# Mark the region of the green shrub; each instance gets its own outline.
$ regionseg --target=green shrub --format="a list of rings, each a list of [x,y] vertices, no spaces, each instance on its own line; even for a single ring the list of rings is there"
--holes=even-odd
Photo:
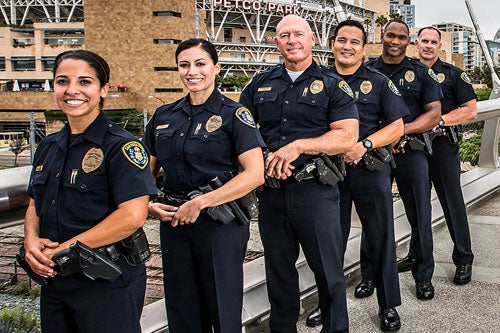
[[[18,307],[13,308],[7,308],[0,311],[0,331],[8,333],[13,332],[23,332],[30,333],[39,332],[39,323],[38,318]]]
[[[481,132],[474,134],[468,139],[461,142],[459,149],[460,160],[465,162],[469,162],[473,165],[477,165],[479,157],[480,149],[482,138],[482,130]]]

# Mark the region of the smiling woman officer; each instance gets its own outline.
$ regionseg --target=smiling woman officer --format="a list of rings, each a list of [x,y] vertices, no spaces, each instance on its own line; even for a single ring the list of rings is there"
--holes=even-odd
[[[156,189],[149,169],[148,156],[142,145],[129,133],[110,121],[102,112],[103,100],[108,91],[109,67],[105,60],[96,54],[85,50],[63,52],[56,57],[54,68],[54,92],[56,103],[67,116],[67,124],[57,133],[47,136],[39,145],[35,154],[28,192],[31,198],[25,217],[25,258],[33,272],[45,278],[47,282],[41,289],[41,327],[43,332],[140,332],[140,317],[144,300],[146,279],[144,263],[131,256],[127,249],[138,239],[145,240],[141,228],[147,216],[147,205],[150,195],[156,195]],[[90,250],[100,248],[91,255],[96,264],[99,257],[117,272],[112,280],[96,279],[92,275],[101,269],[94,268],[89,275],[80,263],[92,266],[91,260],[81,261],[84,246]],[[62,259],[55,265],[56,258],[74,259],[71,254],[75,254],[76,266],[67,267]]]

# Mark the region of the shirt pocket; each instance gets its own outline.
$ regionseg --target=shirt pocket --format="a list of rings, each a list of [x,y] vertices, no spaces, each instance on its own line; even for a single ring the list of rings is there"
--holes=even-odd
[[[191,135],[185,149],[186,158],[194,164],[199,165],[210,164],[214,163],[218,164],[222,161],[227,160],[229,152],[230,152],[231,144],[222,128],[213,132],[201,131],[196,134]]]
[[[314,107],[320,107],[324,109],[328,109],[329,97],[324,94],[318,94],[316,95],[312,94],[308,94],[305,96],[300,96],[298,100],[299,105],[300,104],[306,104],[307,106]]]
[[[63,184],[64,190],[64,197],[65,207],[69,214],[71,219],[100,222],[103,218],[107,216],[111,209],[115,209],[109,205],[115,205],[109,201],[113,194],[108,192],[108,180],[106,174],[102,173],[84,173],[79,175],[72,181],[66,179]]]
[[[254,94],[253,99],[253,104],[255,108],[255,117],[257,122],[261,124],[269,124],[274,122],[279,121],[279,116],[277,119],[276,114],[281,114],[281,105],[277,105],[278,95],[278,91],[267,91],[263,92],[258,92]]]
[[[47,190],[47,184],[49,173],[48,171],[42,171],[40,172],[35,172],[32,177],[30,183],[31,189],[32,187],[33,198],[35,202],[36,214],[40,217],[42,213],[43,209],[42,208],[44,204],[44,200]]]
[[[156,158],[157,157],[160,162],[167,161],[171,158],[170,157],[176,153],[175,141],[176,141],[174,136],[177,131],[177,128],[167,128],[165,129],[157,130],[155,133],[155,146],[157,154]]]

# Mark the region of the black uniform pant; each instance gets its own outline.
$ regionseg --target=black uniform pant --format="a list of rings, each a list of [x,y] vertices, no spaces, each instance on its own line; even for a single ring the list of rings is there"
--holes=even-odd
[[[140,321],[144,300],[146,285],[145,265],[132,267],[125,263],[124,259],[120,258],[118,262],[122,270],[122,275],[112,282],[101,280],[93,281],[82,275],[64,277],[59,275],[53,279],[49,279],[49,284],[42,287],[40,303],[41,323],[42,332],[51,333],[119,333],[123,332],[130,333],[141,333]]]
[[[195,223],[173,227],[167,222],[161,223],[160,231],[164,280],[165,302],[169,328],[169,332],[174,333],[229,333],[240,332],[242,328],[241,322],[243,291],[243,262],[249,237],[249,227],[239,225],[235,220],[227,224],[216,222],[203,213]]]
[[[266,187],[259,195],[259,228],[264,250],[268,295],[271,307],[269,323],[271,332],[296,333],[296,324],[299,315],[300,303],[299,280],[296,265],[301,245],[309,266],[314,273],[318,291],[319,303],[323,318],[323,332],[346,332],[349,327],[345,292],[345,281],[343,270],[342,238],[339,220],[339,197],[337,188],[321,184],[314,180],[306,180],[299,183],[284,182],[281,189],[271,189]]]
[[[394,236],[394,223],[391,178],[391,166],[387,163],[381,171],[369,171],[361,167],[347,168],[347,175],[343,182],[339,183],[341,224],[343,237],[344,253],[346,249],[351,225],[351,214],[353,201],[362,225],[362,237],[366,237],[365,241],[371,257],[371,265],[364,265],[363,277],[375,282],[379,307],[382,309],[395,307],[401,304],[401,300],[398,275]]]
[[[460,183],[460,160],[458,152],[459,149],[458,144],[451,144],[446,137],[437,137],[433,142],[433,155],[428,156],[429,170],[430,178],[433,184],[442,207],[450,235],[454,244],[452,258],[455,265],[472,264],[474,258],[471,247],[471,243],[469,227],[463,196]]]

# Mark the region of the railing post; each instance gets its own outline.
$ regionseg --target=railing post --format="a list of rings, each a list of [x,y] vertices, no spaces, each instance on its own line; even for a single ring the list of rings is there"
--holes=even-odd
[[[500,166],[498,146],[499,145],[500,127],[500,117],[491,119],[485,120],[484,125],[480,150],[478,165],[480,167],[488,167],[499,168]]]

